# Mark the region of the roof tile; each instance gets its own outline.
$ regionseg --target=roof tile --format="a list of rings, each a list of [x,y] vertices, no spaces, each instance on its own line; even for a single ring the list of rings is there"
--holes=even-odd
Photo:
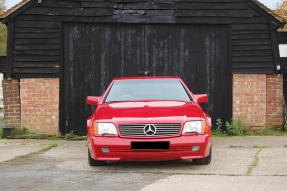
[[[0,14],[0,18],[4,18],[8,16],[20,8],[32,0],[22,0],[22,1],[15,5],[9,9]]]
[[[274,13],[274,11],[273,11],[266,6],[262,3],[257,0],[250,0],[253,2],[257,5],[262,9],[278,20],[283,23],[286,23],[286,20],[280,16]]]

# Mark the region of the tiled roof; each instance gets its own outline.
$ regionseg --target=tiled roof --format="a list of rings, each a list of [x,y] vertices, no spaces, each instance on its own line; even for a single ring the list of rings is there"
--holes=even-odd
[[[287,1],[283,2],[283,3],[278,10],[273,11],[278,15],[284,18],[285,19],[287,19]]]
[[[0,19],[3,18],[5,18],[23,6],[29,2],[33,0],[23,0],[11,8],[0,14]],[[276,14],[271,10],[257,0],[249,0],[253,2],[266,12],[275,18],[279,21],[283,23],[287,22],[286,21],[285,19],[281,17]]]
[[[9,9],[0,14],[0,18],[4,18],[8,16],[20,8],[32,0],[22,0],[22,1],[15,5]]]
[[[274,11],[273,11],[267,7],[262,3],[257,0],[250,0],[256,4],[262,9],[266,12],[270,14],[272,16],[278,20],[283,23],[286,23],[286,20],[280,16],[274,13]]]
[[[287,1],[283,2],[283,3],[278,10],[275,11],[276,14],[280,16],[286,20],[287,20]],[[282,28],[278,31],[282,31],[286,32],[287,30],[287,25],[285,24],[284,28]]]

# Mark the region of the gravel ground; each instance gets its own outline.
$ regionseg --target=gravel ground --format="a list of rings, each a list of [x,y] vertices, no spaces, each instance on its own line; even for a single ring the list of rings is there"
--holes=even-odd
[[[0,190],[7,191],[27,191],[25,190],[46,191],[100,190],[102,191],[109,190],[207,190],[258,191],[267,190],[278,191],[285,191],[287,187],[287,137],[231,137],[229,138],[215,138],[212,164],[208,166],[198,166],[189,161],[150,162],[138,163],[116,163],[110,164],[104,167],[89,167],[87,163],[87,147],[85,141],[77,142],[36,140],[0,140]],[[56,143],[58,147],[53,147]]]

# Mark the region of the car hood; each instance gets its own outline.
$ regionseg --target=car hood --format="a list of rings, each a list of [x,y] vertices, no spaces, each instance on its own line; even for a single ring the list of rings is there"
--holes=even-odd
[[[174,101],[144,101],[142,102],[119,102],[115,103],[103,104],[99,105],[96,111],[95,118],[99,121],[111,120],[115,122],[126,121],[132,122],[133,121],[139,122],[144,121],[145,123],[148,119],[151,122],[165,122],[170,121],[168,122],[176,121],[176,122],[189,119],[190,118],[203,118],[203,112],[201,108],[197,104],[192,102]]]

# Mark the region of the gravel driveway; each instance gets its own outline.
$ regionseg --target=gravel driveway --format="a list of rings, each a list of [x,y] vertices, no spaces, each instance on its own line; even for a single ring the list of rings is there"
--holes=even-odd
[[[237,191],[260,191],[264,190],[281,191],[285,191],[287,187],[287,137],[231,137],[227,138],[215,138],[212,164],[208,166],[199,166],[195,165],[190,161],[180,161],[133,163],[116,163],[110,164],[104,167],[89,167],[87,163],[87,147],[85,142],[54,141],[40,140],[0,140],[0,190],[10,191],[24,191],[28,190],[43,191],[49,190],[53,191],[94,190],[180,190],[200,190],[207,191],[218,190],[223,191],[228,190]]]

